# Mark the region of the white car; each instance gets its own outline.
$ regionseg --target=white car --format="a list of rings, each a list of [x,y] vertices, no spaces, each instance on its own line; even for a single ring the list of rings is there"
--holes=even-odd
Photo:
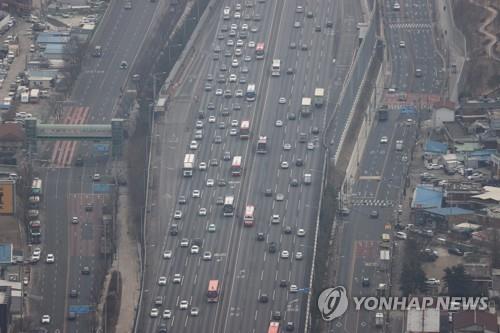
[[[95,173],[93,176],[93,180],[96,181],[100,181],[101,177],[99,173]]]
[[[220,89],[216,89],[215,94],[216,96],[220,96],[223,95],[223,90],[219,88]]]
[[[246,31],[244,30],[248,30],[248,24],[244,24],[241,26],[241,30]]]
[[[192,245],[190,251],[191,254],[199,254],[199,250],[200,250],[199,246],[195,245]]]
[[[289,257],[289,252],[285,250],[284,249],[281,253],[281,258],[284,259],[290,258]]]
[[[426,165],[426,169],[431,170],[438,170],[442,168],[442,165],[434,163],[431,163]]]
[[[236,82],[237,80],[237,76],[234,74],[230,74],[229,78],[229,82]]]
[[[195,307],[192,307],[190,311],[190,315],[193,316],[198,316],[199,314],[199,308]]]
[[[192,198],[201,198],[201,192],[198,190],[193,190],[192,194]]]
[[[243,47],[244,45],[244,44],[243,40],[239,39],[236,41],[236,46],[239,47]]]
[[[181,274],[177,273],[175,274],[174,275],[172,281],[173,284],[180,284],[182,280],[182,278]]]
[[[298,260],[302,260],[303,256],[303,253],[299,251],[295,253],[295,259]]]
[[[282,127],[283,125],[283,121],[281,120],[276,120],[275,125],[277,127]]]
[[[288,169],[289,167],[289,165],[287,161],[282,161],[280,165],[281,168],[284,169]]]
[[[295,284],[291,284],[290,287],[290,293],[294,293],[298,292],[298,288]]]
[[[254,41],[249,41],[247,45],[249,48],[255,48],[256,44]]]
[[[163,252],[163,259],[171,259],[172,255],[172,251],[171,250],[167,250]]]
[[[426,284],[431,285],[438,285],[440,284],[440,280],[435,278],[428,278],[425,282]]]
[[[399,8],[401,8],[399,3],[397,2],[396,1],[393,5],[393,10],[397,11],[401,9]]]
[[[271,218],[271,223],[274,224],[279,224],[280,222],[280,215],[278,214],[273,214]]]
[[[180,247],[188,247],[189,245],[189,240],[185,238],[181,240],[180,243]]]
[[[51,253],[47,254],[46,259],[46,263],[53,263],[55,262],[55,258],[54,254],[49,254]]]
[[[150,316],[151,318],[155,318],[158,317],[159,313],[159,309],[157,308],[152,308],[150,312]]]
[[[240,19],[241,17],[241,13],[239,12],[235,12],[234,15],[235,20],[236,19]]]
[[[405,41],[400,41],[399,44],[400,49],[401,48],[405,48],[406,46]]]
[[[178,220],[182,218],[182,211],[178,210],[177,209],[174,213],[174,219]]]
[[[198,142],[193,140],[194,141],[191,141],[189,148],[192,150],[197,150],[198,148]]]
[[[163,311],[162,318],[165,319],[170,319],[172,315],[172,313],[170,309],[166,309]]]
[[[234,55],[238,57],[242,56],[242,50],[240,48],[236,48],[234,52]]]
[[[51,319],[50,315],[43,315],[41,318],[41,323],[44,324],[50,324]]]
[[[304,237],[306,235],[306,231],[304,229],[300,228],[297,231],[297,236],[300,237]]]
[[[187,309],[188,309],[189,304],[187,300],[181,300],[179,304],[179,308],[184,310]]]
[[[244,57],[244,61],[246,62],[250,62],[252,60],[251,56],[248,56],[248,55]]]
[[[210,123],[215,123],[216,121],[216,117],[214,116],[209,116],[208,121]]]
[[[207,168],[207,163],[205,162],[201,162],[199,165],[199,170],[201,171],[205,171]]]
[[[211,233],[217,232],[216,231],[216,225],[212,223],[213,224],[209,224],[207,228],[207,231]]]
[[[291,144],[287,143],[285,143],[283,144],[283,148],[286,152],[287,151],[291,150]]]
[[[237,30],[238,28],[237,24],[231,24],[230,29],[231,30]]]
[[[380,140],[380,143],[383,144],[388,143],[388,138],[387,136],[383,136]]]
[[[279,104],[285,104],[287,101],[285,97],[280,97],[279,100]]]
[[[207,214],[207,209],[205,208],[200,208],[198,214],[200,216],[206,216]]]
[[[167,278],[164,276],[160,276],[158,280],[158,284],[159,286],[163,286],[167,284]]]
[[[233,59],[231,65],[233,67],[238,67],[239,65],[239,63],[237,59]]]
[[[239,121],[235,119],[231,121],[231,127],[238,127],[239,125]]]
[[[203,254],[203,260],[206,261],[210,261],[212,258],[212,253],[209,251],[205,251]]]
[[[214,185],[214,179],[207,179],[206,186],[209,187],[213,187]]]
[[[201,120],[197,120],[199,121],[196,121],[196,128],[198,129],[202,129],[203,127],[203,122]]]
[[[407,234],[404,232],[399,231],[397,232],[396,233],[396,238],[404,240],[408,239],[407,238]]]
[[[307,145],[307,150],[314,150],[314,143],[312,142],[308,142]]]
[[[237,89],[235,92],[235,96],[238,97],[243,97],[243,90],[241,89]]]
[[[38,246],[37,248],[34,248],[32,254],[33,255],[40,256],[41,254],[41,250]]]
[[[74,224],[78,224],[79,222],[79,218],[75,216],[71,218],[73,219],[72,220],[71,223]]]
[[[238,130],[235,128],[231,128],[229,133],[231,137],[232,136],[236,136],[238,134]]]

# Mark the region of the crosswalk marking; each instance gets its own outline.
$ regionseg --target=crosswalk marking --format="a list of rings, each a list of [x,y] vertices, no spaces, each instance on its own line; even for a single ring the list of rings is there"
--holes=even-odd
[[[391,200],[377,200],[373,199],[363,200],[355,199],[357,200],[353,200],[352,205],[355,206],[369,206],[386,207],[390,207],[394,206],[394,202]]]
[[[428,29],[432,28],[432,25],[429,23],[392,23],[394,24],[389,24],[389,27],[392,29]]]

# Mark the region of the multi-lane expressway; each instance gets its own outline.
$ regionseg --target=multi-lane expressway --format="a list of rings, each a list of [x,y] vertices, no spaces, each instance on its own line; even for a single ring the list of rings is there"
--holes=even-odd
[[[33,319],[33,325],[39,325],[41,316],[47,314],[51,316],[51,323],[45,326],[52,332],[90,332],[95,325],[91,320],[93,313],[79,315],[76,320],[67,320],[69,305],[88,305],[95,308],[99,296],[104,274],[102,257],[99,253],[99,241],[102,229],[101,209],[107,195],[95,193],[92,184],[92,174],[99,173],[105,178],[108,171],[103,163],[95,158],[96,154],[93,144],[72,144],[59,142],[45,146],[39,153],[39,159],[50,161],[50,166],[36,169],[35,173],[39,174],[44,183],[44,201],[42,207],[42,221],[43,225],[42,260],[33,268],[32,279],[35,283],[30,293],[30,314]],[[155,8],[160,4],[147,1],[137,1],[131,10],[124,9],[123,3],[113,1],[92,42],[91,48],[96,45],[101,45],[103,50],[102,58],[94,58],[90,56],[91,50],[85,58],[83,69],[76,82],[70,98],[72,107],[65,108],[62,117],[66,123],[108,123],[112,117],[112,111],[129,74],[129,70],[120,69],[120,63],[124,60],[128,62],[130,68],[133,63],[155,15]],[[73,161],[78,154],[84,157],[84,167],[73,167]],[[49,253],[55,254],[55,264],[45,264],[45,256]],[[86,203],[94,203],[93,210],[89,212],[85,210]],[[84,276],[81,272],[86,265],[90,268],[90,274]],[[69,293],[73,289],[77,290],[78,296],[70,299]],[[72,224],[71,220],[73,216],[79,217],[79,224]]]
[[[164,324],[169,332],[264,332],[270,324],[272,312],[280,311],[282,325],[293,321],[296,330],[303,329],[315,220],[317,215],[324,150],[320,143],[327,113],[332,107],[315,108],[309,118],[300,117],[301,97],[312,97],[315,87],[327,88],[329,103],[334,104],[339,95],[342,79],[345,75],[356,45],[356,35],[343,47],[334,44],[335,27],[340,19],[354,31],[360,12],[359,3],[350,1],[255,1],[254,7],[246,7],[242,1],[241,18],[234,18],[237,3],[226,1],[217,8],[196,44],[197,53],[192,58],[184,75],[179,82],[165,118],[155,124],[149,187],[151,204],[147,207],[146,242],[146,272],[138,328],[138,332],[157,332]],[[196,151],[196,165],[203,161],[210,165],[206,171],[195,169],[193,177],[182,177],[182,162],[193,136],[199,110],[204,110],[203,136]],[[251,135],[249,141],[230,135],[231,120],[251,120]],[[244,157],[242,177],[230,177],[230,162],[222,159],[225,151]],[[216,198],[229,194],[235,194],[235,217],[223,217],[222,207],[216,204]],[[243,46],[228,45],[229,38],[236,43],[237,37],[229,37],[223,26],[235,24],[237,34],[248,24],[248,38],[243,40]],[[207,303],[208,282],[213,279],[221,281],[219,303]],[[237,89],[246,89],[248,83],[256,83],[257,98],[254,103],[234,95]],[[241,219],[246,205],[255,205],[255,226],[245,228]],[[201,254],[190,254],[189,247],[180,247],[181,239],[202,239]],[[250,41],[265,43],[265,60],[256,60]],[[256,139],[263,135],[268,137],[268,154],[256,154]],[[281,76],[270,77],[271,59],[281,59]],[[298,143],[299,133],[306,133],[314,148],[309,150],[306,143]],[[221,15],[223,6],[230,6],[231,18],[225,21]],[[231,90],[232,98],[215,95],[216,89]],[[303,173],[312,173],[312,185],[302,184]],[[178,235],[171,235],[168,228],[175,223],[180,227]],[[202,260],[201,255],[205,251],[212,251],[212,260]],[[268,247],[271,242],[277,243],[277,253],[269,253]],[[182,283],[173,284],[173,274],[182,274]],[[279,214],[280,224],[271,224],[272,214]],[[173,220],[175,210],[182,210],[182,219]],[[188,301],[189,309],[183,310],[178,307],[183,300]],[[208,224],[216,224],[216,233],[207,232]],[[162,306],[153,305],[157,296],[163,296]],[[153,307],[160,309],[158,317],[149,316]],[[199,316],[189,315],[192,307],[199,308]],[[161,318],[165,309],[172,311],[169,319]],[[199,208],[207,208],[207,216],[198,216]],[[171,259],[163,259],[163,251],[172,251]],[[191,198],[194,190],[201,191],[201,198]],[[158,285],[159,277],[167,277],[166,285]],[[268,302],[258,302],[262,293],[268,296]],[[216,46],[221,49],[217,60],[213,60]],[[187,197],[187,204],[177,203],[180,196]],[[233,84],[227,79],[234,73],[238,79]],[[289,258],[281,258],[281,250],[289,251]],[[319,136],[311,133],[312,127],[319,127]],[[298,229],[305,229],[305,237],[297,236]],[[236,48],[242,48],[242,57],[235,56]],[[299,187],[290,186],[293,179],[299,180]],[[264,233],[264,241],[256,240],[259,232]],[[292,284],[297,285],[298,292],[289,292]],[[220,73],[225,79],[223,83],[216,82]],[[279,97],[287,98],[285,104],[278,104]],[[209,179],[215,180],[215,186],[206,186]],[[296,166],[296,159],[303,159],[303,166]],[[277,201],[277,194],[284,194],[284,201]],[[203,91],[207,83],[212,86],[212,91]],[[272,197],[264,195],[267,188],[272,190]],[[231,66],[233,58],[239,61],[239,66]],[[217,117],[214,123],[207,121],[211,115]],[[288,161],[288,168],[281,168],[282,161]],[[229,110],[229,116],[222,116],[225,107]],[[294,113],[298,119],[290,120],[289,113]],[[303,253],[303,259],[295,259],[298,252]],[[214,103],[215,110],[208,110],[209,103]],[[284,144],[290,144],[291,150],[284,150]],[[214,142],[217,136],[221,137],[222,143]],[[288,285],[280,287],[281,280],[285,280]],[[293,74],[286,74],[289,67],[293,68]],[[332,27],[326,27],[327,21],[333,21]],[[207,163],[214,158],[218,165]],[[222,178],[227,185],[218,186]],[[291,233],[285,233],[286,226],[291,228]],[[213,77],[213,81],[206,81],[209,74]],[[243,61],[246,55],[251,57],[250,61]],[[220,71],[224,63],[228,71]],[[238,83],[243,76],[246,83]],[[276,120],[284,123],[276,127]]]
[[[390,106],[389,119],[385,121],[375,121],[371,129],[364,151],[359,154],[359,166],[356,177],[352,183],[351,211],[349,216],[341,218],[342,229],[339,266],[338,284],[346,287],[350,296],[376,296],[379,283],[387,283],[390,272],[380,259],[379,248],[382,233],[394,234],[394,225],[399,209],[409,209],[405,206],[400,208],[413,146],[416,141],[418,118],[418,113],[401,113],[397,107],[402,104],[415,106],[418,111],[420,106],[430,103],[435,99],[441,88],[441,69],[443,65],[436,49],[432,33],[432,23],[431,19],[432,3],[424,0],[400,1],[401,11],[393,10],[393,1],[384,1],[384,30],[390,58],[391,79],[385,88],[396,87],[397,94],[385,92],[385,102]],[[373,332],[375,328],[375,312],[356,311],[351,308],[344,316],[331,324],[331,328],[347,332]],[[397,321],[384,325],[383,330],[395,332],[402,330]],[[400,152],[396,150],[396,140],[403,140],[403,148]],[[397,96],[400,92],[407,96],[406,102]],[[415,72],[417,68],[422,70],[422,77],[417,77]],[[377,219],[369,216],[374,210],[378,213]],[[363,278],[369,278],[369,285],[363,286]],[[380,142],[383,136],[387,137],[388,143]],[[397,278],[397,273],[392,276]]]

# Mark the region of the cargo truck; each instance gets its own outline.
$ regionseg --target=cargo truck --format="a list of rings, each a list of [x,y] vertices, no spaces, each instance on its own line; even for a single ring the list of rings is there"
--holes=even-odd
[[[403,148],[403,140],[397,140],[396,143],[396,149],[397,151],[401,151]]]
[[[302,99],[301,108],[301,115],[305,117],[306,117],[310,116],[311,112],[311,98],[307,97],[303,97]]]
[[[388,106],[386,105],[382,105],[377,111],[377,116],[379,121],[384,121],[388,119]]]
[[[280,59],[273,59],[272,63],[271,74],[273,76],[280,76]]]
[[[257,142],[257,147],[256,152],[259,154],[266,154],[267,152],[267,137],[265,136],[260,136]]]
[[[183,172],[183,176],[186,177],[191,177],[193,173],[193,169],[195,160],[195,155],[193,154],[186,154],[184,159]]]
[[[314,105],[317,107],[322,107],[324,103],[324,89],[322,88],[316,88],[314,94]]]

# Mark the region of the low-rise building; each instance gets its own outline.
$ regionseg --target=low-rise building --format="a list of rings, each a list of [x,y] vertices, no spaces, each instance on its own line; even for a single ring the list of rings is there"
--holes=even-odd
[[[37,71],[28,71],[27,76],[30,89],[31,88],[49,89],[49,88],[53,87],[57,78],[57,70],[39,70]]]
[[[498,333],[499,329],[496,316],[494,314],[484,311],[462,311],[460,312],[453,313],[452,318],[452,333]]]
[[[14,154],[21,149],[24,145],[25,138],[25,134],[24,130],[20,124],[14,123],[5,123],[0,125],[0,155]]]
[[[442,127],[445,122],[455,122],[455,103],[448,101],[441,101],[434,104],[432,110],[432,127],[437,128]]]
[[[440,309],[430,308],[423,310],[412,309],[407,311],[406,329],[406,333],[440,333]]]

